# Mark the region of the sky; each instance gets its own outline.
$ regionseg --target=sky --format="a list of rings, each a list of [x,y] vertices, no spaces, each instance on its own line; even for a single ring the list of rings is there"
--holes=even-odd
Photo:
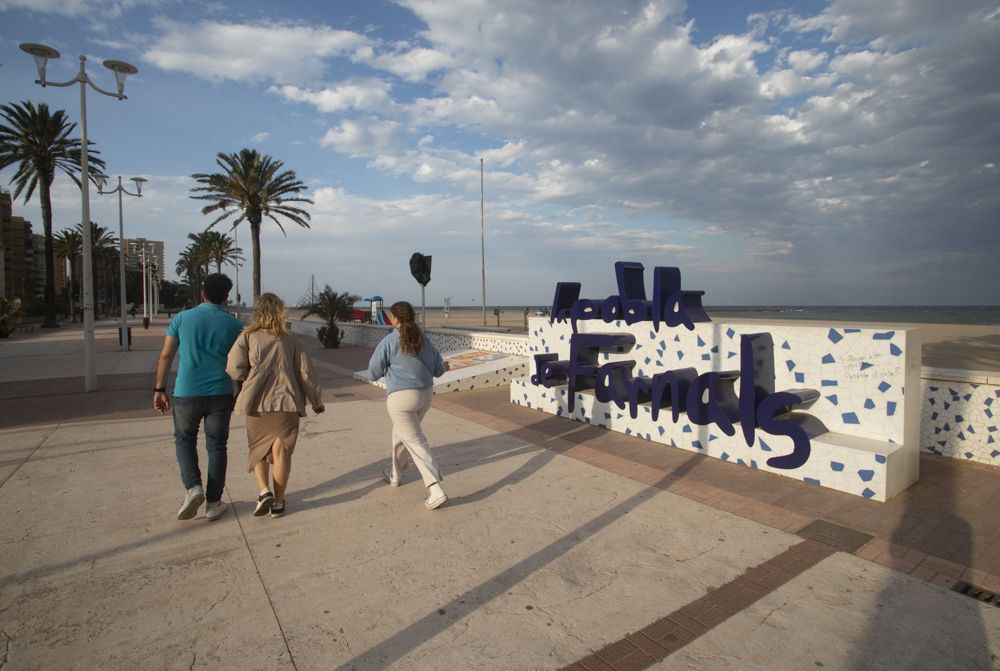
[[[126,102],[88,92],[88,129],[111,175],[148,178],[143,197],[124,203],[126,235],[165,241],[168,279],[188,236],[212,222],[190,197],[194,173],[216,172],[215,155],[250,147],[281,161],[309,188],[311,228],[263,222],[262,285],[294,305],[314,282],[359,295],[420,302],[420,291],[407,266],[414,251],[434,257],[426,304],[481,305],[481,240],[485,250],[487,305],[550,305],[556,281],[579,281],[587,298],[616,294],[613,265],[618,260],[643,262],[649,284],[654,266],[678,266],[686,289],[704,289],[706,305],[955,305],[1000,303],[1000,2],[981,0],[754,0],[686,3],[681,0],[348,0],[276,3],[253,0],[0,0],[0,102],[40,101],[80,119],[78,88],[39,88],[32,58],[17,49],[20,42],[46,43],[63,54],[47,68],[49,81],[71,80],[83,55],[97,85],[113,89],[113,75],[100,64],[107,59],[127,60],[140,70],[126,82]],[[62,175],[54,186],[54,230],[80,222],[80,192]],[[118,232],[117,198],[92,194],[92,219]],[[42,227],[37,197],[14,211]],[[239,270],[243,298],[250,294],[250,268]],[[242,224],[235,234],[249,258],[249,231]],[[481,158],[485,204],[481,237]],[[0,171],[0,184],[7,186],[13,171]]]

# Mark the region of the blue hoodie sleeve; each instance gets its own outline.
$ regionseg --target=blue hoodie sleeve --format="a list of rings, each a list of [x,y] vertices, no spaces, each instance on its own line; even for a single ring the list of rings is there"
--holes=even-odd
[[[389,336],[385,336],[376,348],[369,362],[368,369],[369,376],[372,381],[376,381],[384,376],[389,365],[389,348],[388,346]]]
[[[434,377],[440,377],[446,373],[443,359],[437,348],[432,343],[428,343],[433,354],[433,372]]]

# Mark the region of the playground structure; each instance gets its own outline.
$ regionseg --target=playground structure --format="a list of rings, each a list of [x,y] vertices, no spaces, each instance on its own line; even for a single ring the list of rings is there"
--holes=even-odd
[[[383,308],[384,300],[380,295],[375,295],[370,298],[361,299],[370,304],[366,307],[360,308],[352,308],[350,319],[351,322],[362,323],[370,323],[382,325],[387,325],[390,323],[388,317]]]

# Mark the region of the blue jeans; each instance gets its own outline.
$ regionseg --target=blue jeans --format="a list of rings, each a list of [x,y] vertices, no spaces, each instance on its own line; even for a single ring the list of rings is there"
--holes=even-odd
[[[224,489],[227,464],[227,445],[229,434],[230,420],[234,405],[234,397],[230,394],[215,396],[187,397],[172,397],[172,401],[176,455],[183,485],[187,490],[202,483],[198,459],[197,442],[199,427],[204,419],[206,449],[208,457],[208,475],[205,493],[207,502],[216,502],[220,500]]]

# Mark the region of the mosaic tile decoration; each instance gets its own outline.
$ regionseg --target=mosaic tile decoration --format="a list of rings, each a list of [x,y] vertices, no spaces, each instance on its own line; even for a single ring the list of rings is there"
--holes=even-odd
[[[975,373],[924,368],[921,377],[921,420],[919,445],[926,452],[1000,467],[1000,440],[997,435],[996,404],[1000,403],[1000,373]],[[529,356],[528,337],[514,334],[488,334],[447,330],[429,329],[429,334],[441,350],[450,350],[470,348]],[[389,331],[389,327],[366,324],[342,324],[345,343],[374,348]],[[290,322],[293,332],[314,337],[319,323],[308,320]],[[825,388],[821,377],[820,390],[828,402],[841,401],[843,394],[838,394],[828,380]],[[865,396],[860,405],[863,410],[871,411],[882,393],[875,397]],[[799,376],[793,376],[799,386],[806,386],[806,375],[799,369]],[[752,327],[756,329],[770,329],[769,324]]]
[[[630,326],[622,322],[604,323],[599,320],[578,322],[580,333],[627,332],[635,337],[636,345],[624,354],[602,353],[602,361],[635,360],[635,375],[651,376],[659,372],[690,366],[701,372],[739,370],[740,335],[769,332],[774,342],[776,390],[811,387],[821,392],[820,398],[805,412],[822,421],[828,432],[811,440],[812,452],[807,464],[792,470],[770,468],[766,459],[791,452],[791,438],[756,432],[754,443],[748,448],[739,430],[731,438],[716,427],[692,424],[682,412],[675,424],[668,409],[654,423],[648,403],[634,420],[614,403],[601,403],[590,392],[577,393],[575,412],[569,415],[566,385],[548,389],[531,384],[528,378],[515,379],[510,389],[512,402],[649,440],[870,498],[885,500],[913,482],[916,476],[919,433],[917,397],[914,392],[919,386],[919,342],[909,356],[906,331],[725,323],[699,323],[694,330],[662,328],[656,333],[648,321]],[[569,357],[570,326],[538,318],[531,320],[529,354],[556,353],[561,360]],[[909,396],[904,395],[908,374],[914,385]]]
[[[942,379],[926,379],[922,380],[923,394],[921,446],[926,451],[946,456],[1000,467],[1000,420],[1000,388],[998,376],[985,374],[965,376],[975,381],[962,381]]]

